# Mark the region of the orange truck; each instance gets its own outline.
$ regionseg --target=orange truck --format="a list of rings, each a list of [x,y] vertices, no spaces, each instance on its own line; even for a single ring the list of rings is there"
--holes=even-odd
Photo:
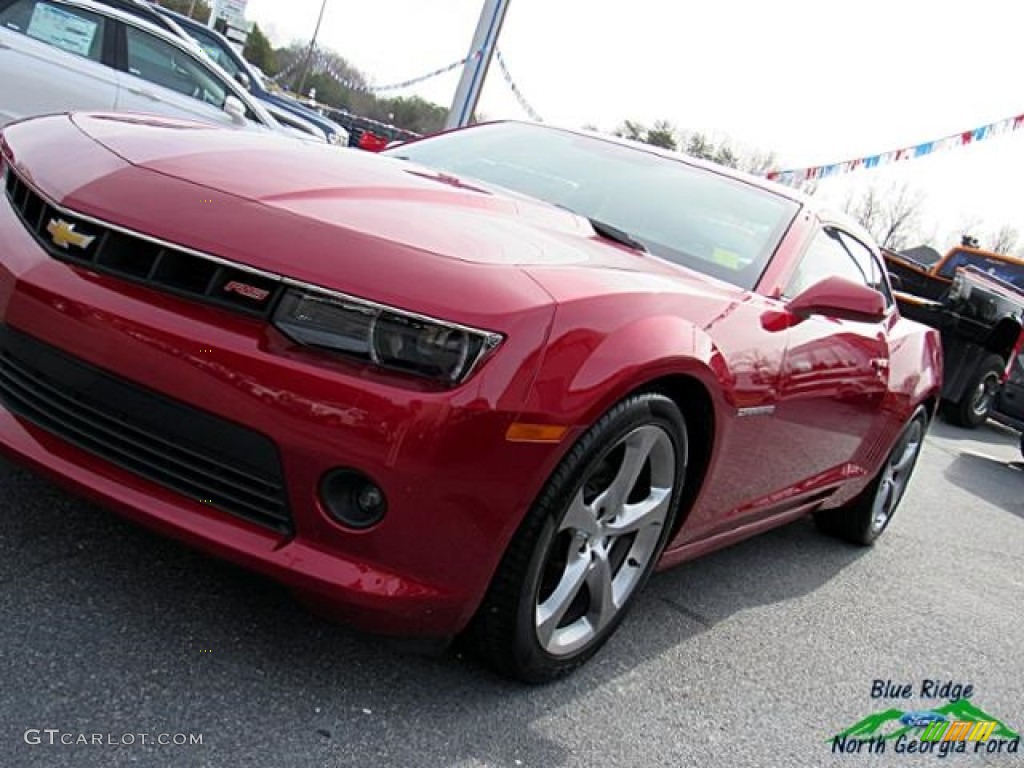
[[[1024,356],[1019,354],[1024,344],[1024,260],[978,248],[975,240],[965,237],[963,242],[942,256],[927,247],[898,252],[882,249],[897,302],[904,316],[938,329],[941,334],[945,363],[942,410],[948,421],[969,428],[978,426],[991,416],[1018,427],[1024,426]]]

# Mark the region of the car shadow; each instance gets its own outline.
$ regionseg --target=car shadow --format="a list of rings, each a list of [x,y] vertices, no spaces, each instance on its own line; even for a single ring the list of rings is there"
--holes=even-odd
[[[21,663],[10,666],[5,697],[26,722],[78,722],[118,733],[147,725],[205,732],[202,764],[294,765],[291,755],[309,755],[302,763],[419,765],[426,755],[444,754],[448,765],[558,765],[572,761],[568,747],[545,734],[553,712],[573,712],[582,694],[612,686],[639,667],[745,609],[792,600],[818,589],[867,552],[821,536],[806,519],[654,576],[631,616],[601,654],[569,679],[535,689],[496,678],[458,650],[432,655],[412,654],[318,618],[297,605],[284,587],[141,529],[109,512],[66,494],[44,480],[0,462],[0,504],[14,520],[0,540],[0,647],[29,649]],[[103,764],[104,753],[87,749],[75,755],[77,765]]]
[[[929,433],[947,440],[960,442],[981,443],[991,442],[996,444],[1017,445],[1020,439],[1020,433],[1011,427],[992,420],[989,420],[975,429],[968,429],[946,422],[941,416],[932,422]]]
[[[944,472],[946,479],[977,497],[1012,514],[1024,518],[1024,496],[1021,491],[1024,486],[1024,462],[1019,460],[1005,461],[972,452],[964,451],[957,456]]]

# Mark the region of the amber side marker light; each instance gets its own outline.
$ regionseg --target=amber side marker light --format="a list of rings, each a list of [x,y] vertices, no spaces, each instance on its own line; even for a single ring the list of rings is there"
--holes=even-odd
[[[556,443],[561,441],[569,429],[569,426],[514,423],[508,427],[506,434],[506,440],[512,442]]]

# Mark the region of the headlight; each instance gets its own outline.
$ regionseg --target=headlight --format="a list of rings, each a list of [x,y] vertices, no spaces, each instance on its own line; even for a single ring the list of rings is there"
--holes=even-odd
[[[347,147],[350,142],[350,138],[347,132],[340,130],[338,130],[328,133],[328,144]]]
[[[274,325],[292,339],[302,344],[335,351],[384,367],[452,383],[464,380],[484,357],[502,341],[502,335],[421,316],[354,298],[333,295],[292,287],[283,296],[273,318]]]

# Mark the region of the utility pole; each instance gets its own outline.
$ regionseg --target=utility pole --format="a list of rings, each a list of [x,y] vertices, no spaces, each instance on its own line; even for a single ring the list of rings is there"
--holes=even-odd
[[[510,0],[485,0],[483,8],[469,52],[469,58],[466,63],[444,127],[449,129],[468,125],[476,109],[483,86]]]
[[[191,0],[187,16],[190,18],[194,18],[194,13],[197,0]]]
[[[301,69],[301,75],[298,80],[298,87],[296,92],[302,97],[303,91],[310,66],[321,24],[323,18],[327,0],[323,0],[314,32]]]

